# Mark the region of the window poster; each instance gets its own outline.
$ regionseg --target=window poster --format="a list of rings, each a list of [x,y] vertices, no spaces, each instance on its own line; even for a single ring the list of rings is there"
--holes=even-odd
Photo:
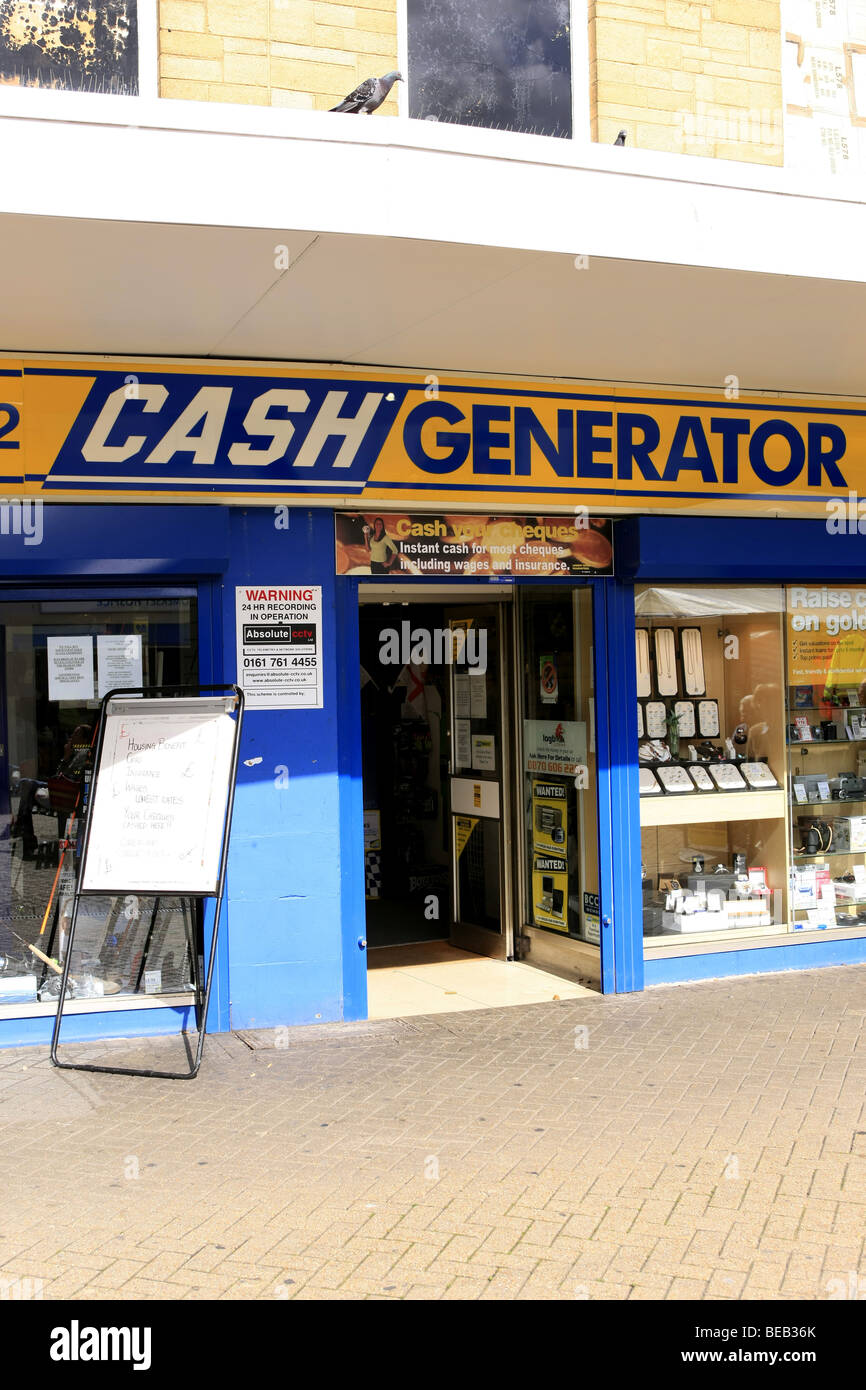
[[[100,699],[112,689],[141,687],[143,672],[141,634],[99,635],[97,641],[98,694]]]
[[[94,699],[93,650],[93,636],[48,636],[47,640],[49,696],[50,701],[87,701]]]

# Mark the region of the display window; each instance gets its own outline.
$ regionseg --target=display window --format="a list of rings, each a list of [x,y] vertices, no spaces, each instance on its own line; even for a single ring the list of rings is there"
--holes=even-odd
[[[789,585],[786,591],[787,667],[788,693],[787,735],[791,809],[791,913],[794,931],[866,928],[866,587],[839,585]]]
[[[783,587],[643,588],[636,593],[637,708],[644,942],[648,952],[678,942],[697,945],[754,936],[866,929],[866,587],[791,585]]]
[[[81,830],[87,806],[95,734],[101,698],[110,688],[196,684],[198,677],[196,600],[192,597],[78,600],[46,596],[32,601],[0,600],[0,1007],[19,1009],[56,1002],[80,860]],[[70,1001],[93,1001],[96,1008],[112,997],[177,995],[191,991],[199,925],[192,901],[131,895],[82,897],[67,988]]]
[[[677,941],[704,942],[731,936],[771,934],[783,929],[788,917],[788,833],[785,728],[783,596],[781,588],[643,588],[636,593],[637,714],[642,862],[643,931],[647,949]]]

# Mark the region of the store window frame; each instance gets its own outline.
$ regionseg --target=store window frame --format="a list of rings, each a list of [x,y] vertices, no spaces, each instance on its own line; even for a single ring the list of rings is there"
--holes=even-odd
[[[188,599],[196,602],[196,631],[199,680],[215,680],[214,603],[213,583],[192,581],[166,584],[114,584],[102,578],[90,584],[83,582],[65,583],[56,579],[26,582],[16,579],[0,580],[0,604],[12,602],[33,603],[52,599],[85,604],[94,600],[136,600]],[[154,1010],[170,1010],[187,1019],[192,1019],[194,1000],[192,991],[160,995],[121,995],[102,998],[70,1000],[64,1005],[64,1013],[75,1015],[123,1014]],[[21,1020],[54,1017],[56,1002],[32,1003],[11,1003],[0,1008],[0,1034],[5,1025]],[[205,899],[199,927],[204,951],[208,951],[214,918],[214,901]],[[217,1031],[224,1025],[216,1021],[219,1014],[221,991],[215,987],[206,1027],[208,1031]],[[227,971],[226,944],[224,939],[220,943],[216,967],[218,981]],[[187,1025],[183,1022],[178,1025],[183,1030]]]
[[[570,0],[571,125],[571,136],[566,138],[566,143],[591,144],[591,95],[589,29],[589,7],[585,0]],[[397,89],[398,113],[401,117],[409,118],[409,86],[411,82],[411,73],[409,69],[409,35],[408,0],[397,0],[397,35],[398,69],[406,79],[405,83],[395,85]],[[459,125],[459,129],[485,130],[485,127]],[[553,136],[540,138],[559,139]]]
[[[787,912],[775,929],[731,929],[710,940],[666,937],[648,941],[643,932],[643,914],[639,884],[632,885],[635,908],[635,936],[645,963],[691,957],[734,955],[738,953],[783,948],[788,950],[817,945],[831,947],[833,942],[857,941],[866,937],[866,925],[836,927],[831,930],[794,929],[790,878],[786,883],[789,898]],[[741,576],[731,578],[718,574],[711,577],[706,575],[670,580],[647,576],[636,582],[631,590],[634,597],[639,589],[680,590],[698,590],[778,588],[780,596],[781,665],[779,674],[785,715],[789,716],[789,674],[785,635],[786,591],[796,581],[778,574],[766,575],[754,580]],[[784,823],[787,875],[795,863],[792,847],[793,813],[790,785],[790,745],[786,745],[783,773],[786,810]],[[633,813],[639,825],[641,799],[635,786],[633,801]],[[643,622],[634,607],[631,643],[634,647],[634,632]],[[633,693],[632,705],[638,700],[635,668],[628,687]],[[837,576],[830,584],[847,582]],[[858,580],[847,581],[855,588]]]

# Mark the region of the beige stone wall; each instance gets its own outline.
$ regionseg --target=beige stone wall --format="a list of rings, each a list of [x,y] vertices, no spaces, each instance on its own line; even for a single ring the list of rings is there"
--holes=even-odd
[[[590,0],[589,21],[593,139],[612,144],[620,128],[628,130],[628,146],[778,165],[783,163],[781,20],[779,0],[709,0],[703,4],[685,0]]]
[[[398,68],[396,0],[353,0],[347,5],[329,0],[159,0],[160,93],[163,97],[328,110],[365,78]],[[396,114],[397,104],[393,94],[375,115]]]

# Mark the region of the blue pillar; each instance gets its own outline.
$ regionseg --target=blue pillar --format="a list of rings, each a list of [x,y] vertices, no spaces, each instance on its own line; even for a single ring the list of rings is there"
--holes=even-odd
[[[599,771],[599,848],[601,899],[601,959],[602,989],[604,993],[641,991],[644,985],[641,878],[641,856],[635,699],[636,687],[634,630],[635,622],[633,586],[611,579],[594,585],[596,700]]]
[[[324,708],[320,710],[248,710],[245,716],[228,870],[226,916],[231,1027],[235,1029],[333,1021],[366,1016],[366,953],[357,946],[363,935],[364,899],[356,606],[354,592],[335,576],[333,513],[327,510],[291,510],[286,528],[284,508],[235,508],[231,514],[231,561],[223,583],[221,612],[225,680],[236,679],[235,588],[239,585],[272,586],[322,585]]]

